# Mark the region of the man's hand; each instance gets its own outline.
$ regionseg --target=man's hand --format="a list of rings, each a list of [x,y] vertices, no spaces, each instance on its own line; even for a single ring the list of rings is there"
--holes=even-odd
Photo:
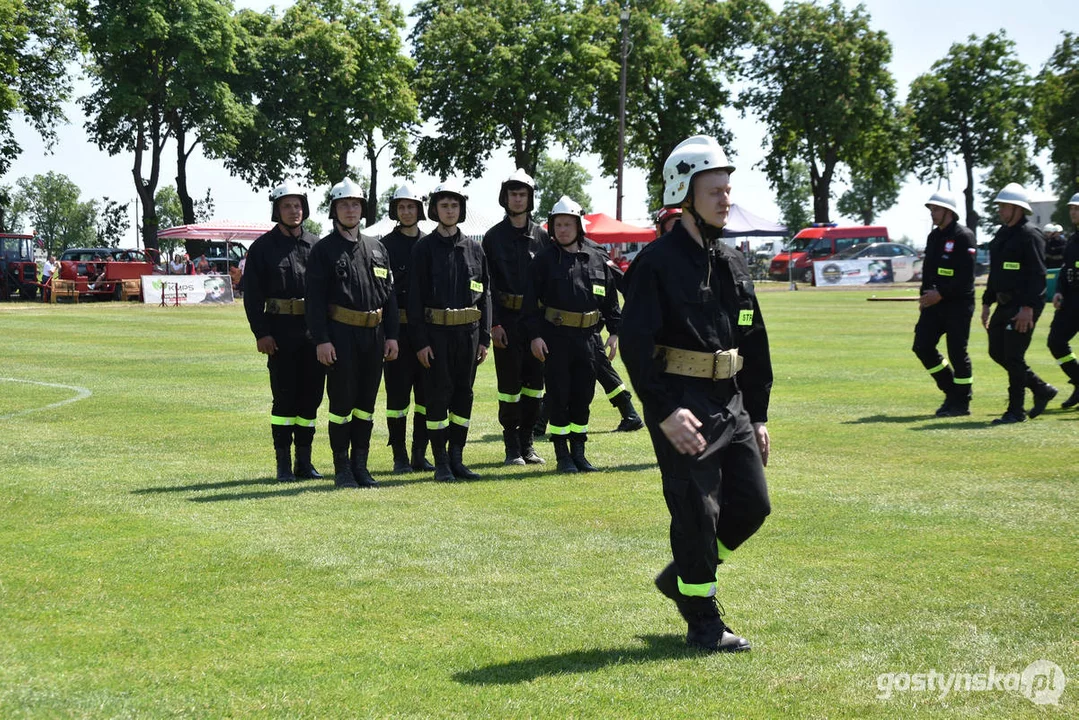
[[[1013,325],[1014,329],[1020,333],[1026,333],[1033,329],[1034,325],[1033,312],[1032,308],[1028,306],[1023,306],[1017,314],[1012,317]]]
[[[398,341],[387,339],[384,343],[384,361],[392,361],[397,359],[399,352],[399,348]]]
[[[531,351],[534,357],[541,362],[545,362],[546,357],[549,351],[545,341],[541,338],[535,338],[531,343]]]
[[[257,339],[256,346],[259,353],[270,355],[272,356],[277,351],[278,347],[273,336],[264,336]]]
[[[491,338],[495,348],[500,349],[505,349],[508,344],[508,340],[507,333],[502,325],[492,326],[491,333]]]
[[[428,345],[416,352],[419,363],[425,368],[429,369],[431,366],[431,362],[434,356],[432,348]]]
[[[981,318],[981,323],[983,327],[988,330],[990,316],[990,312],[991,306],[984,303],[982,307]]]
[[[328,367],[333,365],[337,359],[336,352],[333,344],[329,342],[318,344],[316,350],[317,358],[320,363]]]
[[[1052,301],[1054,309],[1059,309],[1062,303],[1063,298],[1062,294],[1058,292],[1054,294]]]
[[[678,408],[660,423],[660,428],[668,440],[680,454],[697,455],[706,449],[707,444],[704,438],[698,431],[702,424],[690,410],[683,408]]]
[[[479,345],[478,347],[476,359],[478,364],[482,364],[486,360],[488,353],[488,347],[484,345]]]
[[[605,344],[607,351],[607,356],[608,360],[613,360],[617,352],[618,340],[618,335],[610,335]]]
[[[940,302],[942,298],[940,293],[935,289],[930,289],[919,297],[919,308],[923,310]]]
[[[753,423],[754,434],[760,453],[763,465],[767,467],[770,451],[770,437],[765,423]]]

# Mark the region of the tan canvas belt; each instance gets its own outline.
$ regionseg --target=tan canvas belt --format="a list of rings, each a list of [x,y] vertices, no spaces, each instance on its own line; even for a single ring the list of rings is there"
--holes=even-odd
[[[660,345],[656,345],[656,355],[662,354],[666,362],[665,373],[690,377],[706,378],[717,380],[733,378],[743,368],[743,359],[739,354],[737,348],[713,353],[687,350]]]
[[[382,308],[375,311],[359,311],[346,308],[333,304],[329,304],[329,317],[338,322],[352,326],[368,328],[375,327],[381,323],[382,317]]]
[[[268,298],[265,301],[264,313],[268,314],[287,315],[303,315],[305,311],[305,301],[302,299],[290,299]]]
[[[522,308],[524,296],[505,293],[498,293],[498,302],[503,307],[510,310],[519,310]]]
[[[407,324],[407,311],[403,309],[399,309],[399,324]]]
[[[547,321],[556,326],[579,328],[589,328],[594,326],[600,321],[600,315],[599,311],[591,311],[583,313],[566,311],[551,307],[547,307],[544,311],[544,317]]]
[[[425,308],[424,313],[425,321],[429,324],[451,326],[464,325],[479,321],[481,317],[480,309],[473,307],[457,309]]]

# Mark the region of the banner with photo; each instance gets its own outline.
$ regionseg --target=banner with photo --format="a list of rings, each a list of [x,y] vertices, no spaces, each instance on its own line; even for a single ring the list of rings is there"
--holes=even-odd
[[[170,305],[213,304],[232,303],[234,299],[231,278],[227,275],[150,275],[142,277],[143,299],[145,304]]]
[[[895,281],[891,259],[874,258],[876,259],[863,259],[832,261],[828,260],[814,262],[815,283],[819,287],[841,285],[856,285],[884,283],[890,283]]]

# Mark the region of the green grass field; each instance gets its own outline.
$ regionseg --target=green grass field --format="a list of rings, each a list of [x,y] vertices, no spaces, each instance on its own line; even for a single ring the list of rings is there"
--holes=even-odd
[[[378,421],[372,469],[384,486],[376,491],[332,491],[332,481],[274,483],[267,376],[239,306],[164,308],[115,303],[0,307],[0,718],[430,717],[1036,718],[1079,716],[1078,572],[1079,412],[1058,409],[1070,389],[1044,347],[1050,314],[1038,326],[1028,359],[1062,393],[1044,416],[1019,426],[989,427],[1006,406],[1005,375],[987,356],[984,331],[972,331],[975,395],[970,418],[933,419],[941,397],[910,351],[916,304],[868,301],[863,291],[779,290],[760,294],[772,341],[776,379],[771,410],[773,515],[719,573],[728,623],[755,644],[748,655],[710,656],[687,651],[675,607],[655,591],[650,580],[668,559],[667,518],[647,433],[611,434],[618,414],[600,397],[594,405],[590,459],[607,471],[581,477],[503,466],[491,361],[481,367],[467,459],[483,481],[437,485],[426,475],[391,476],[384,421]],[[1072,679],[1056,705],[1039,705],[1015,691],[903,691],[902,673],[1015,674],[1044,658]],[[315,448],[316,467],[330,473],[324,403]],[[900,683],[886,699],[877,678],[885,672]],[[898,288],[881,294],[912,297],[914,290]]]

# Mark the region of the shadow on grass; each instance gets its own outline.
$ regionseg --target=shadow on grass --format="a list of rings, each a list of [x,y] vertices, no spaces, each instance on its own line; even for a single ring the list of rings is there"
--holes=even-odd
[[[541,677],[598,671],[613,665],[626,665],[699,655],[697,651],[687,648],[682,637],[675,635],[644,635],[637,638],[645,643],[644,647],[631,647],[574,651],[491,665],[453,674],[454,680],[467,685],[505,685],[529,682]]]
[[[931,419],[935,416],[931,414],[922,414],[910,416],[902,416],[880,415],[879,414],[852,420],[844,421],[840,424],[856,424],[879,423],[907,423]]]
[[[911,428],[916,431],[943,430],[966,430],[987,429],[992,427],[990,420],[961,420],[963,421],[941,422],[936,422]]]
[[[331,479],[328,485],[324,481],[317,485],[303,485],[296,483],[279,483],[273,482],[275,489],[271,490],[236,493],[230,493],[191,497],[186,499],[190,502],[202,503],[229,501],[267,499],[272,498],[289,497],[307,493],[315,493],[332,492],[337,490]]]
[[[217,482],[198,483],[190,485],[177,485],[150,487],[133,490],[131,494],[139,495],[165,493],[198,492],[256,485],[277,485],[276,479],[268,477]]]

